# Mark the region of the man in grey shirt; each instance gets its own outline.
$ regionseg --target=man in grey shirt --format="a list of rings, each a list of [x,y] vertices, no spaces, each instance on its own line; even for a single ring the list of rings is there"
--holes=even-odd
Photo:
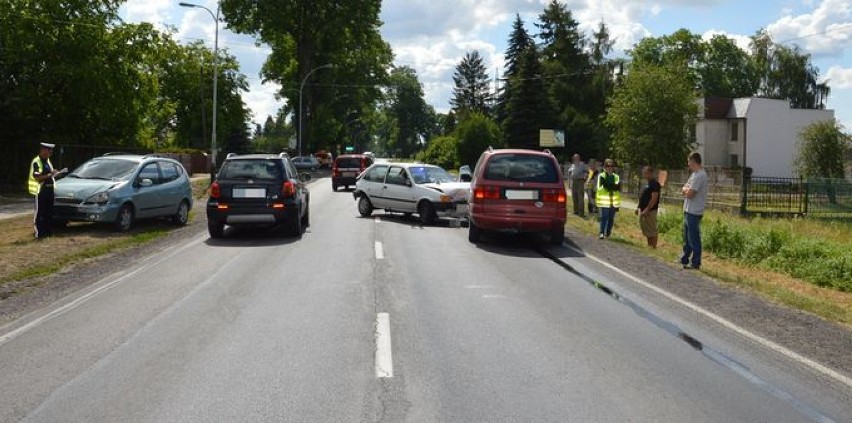
[[[685,269],[699,269],[701,265],[702,244],[701,240],[700,225],[704,212],[708,188],[708,177],[702,165],[702,159],[700,153],[691,153],[688,159],[688,164],[691,174],[687,182],[682,189],[682,194],[684,198],[684,239],[683,254],[681,258],[681,263]]]
[[[574,154],[572,164],[569,170],[569,174],[571,181],[571,185],[572,195],[574,214],[585,218],[584,202],[585,190],[585,182],[588,176],[588,168],[585,163],[582,162],[579,154]]]

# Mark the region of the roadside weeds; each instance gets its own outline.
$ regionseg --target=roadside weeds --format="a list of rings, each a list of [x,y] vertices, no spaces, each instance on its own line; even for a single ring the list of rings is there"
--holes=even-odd
[[[821,287],[779,272],[771,271],[762,267],[721,258],[711,253],[705,252],[702,268],[700,272],[727,285],[755,293],[772,301],[819,316],[825,319],[852,327],[852,293]],[[655,258],[673,267],[677,265],[681,252],[681,245],[673,242],[664,236],[660,236],[658,249],[653,250],[648,247],[632,211],[623,208],[616,220],[616,227],[610,242],[616,242],[641,253]],[[570,217],[566,226],[593,237],[598,231],[596,219],[592,218],[584,220]]]

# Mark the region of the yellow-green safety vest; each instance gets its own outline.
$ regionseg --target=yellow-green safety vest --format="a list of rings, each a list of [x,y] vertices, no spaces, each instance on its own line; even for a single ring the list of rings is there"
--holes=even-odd
[[[42,183],[36,180],[33,174],[34,172],[34,167],[38,166],[38,173],[40,174],[44,172],[42,161],[40,157],[36,156],[31,163],[29,167],[28,178],[28,190],[31,195],[38,195],[41,189]],[[48,166],[53,170],[53,166],[49,159],[47,159]]]
[[[620,191],[618,190],[610,191],[604,187],[602,181],[607,176],[607,172],[599,172],[597,183],[596,202],[596,206],[604,208],[613,207],[620,207]],[[620,178],[618,174],[613,174],[616,185],[620,182]]]

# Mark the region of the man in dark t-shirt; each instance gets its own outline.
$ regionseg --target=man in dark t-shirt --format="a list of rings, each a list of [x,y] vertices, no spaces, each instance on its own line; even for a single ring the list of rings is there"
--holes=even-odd
[[[656,248],[658,239],[657,222],[657,216],[661,190],[661,186],[655,178],[653,166],[645,166],[643,169],[643,178],[646,182],[640,194],[639,203],[636,213],[639,217],[639,221],[642,232],[647,239],[648,246],[652,248]]]

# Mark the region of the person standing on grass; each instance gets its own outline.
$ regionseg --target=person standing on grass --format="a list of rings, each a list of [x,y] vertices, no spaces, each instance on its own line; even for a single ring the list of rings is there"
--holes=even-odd
[[[639,217],[640,227],[644,236],[646,237],[648,245],[652,248],[657,248],[658,239],[657,220],[657,216],[661,190],[661,186],[654,176],[654,169],[650,166],[645,166],[642,172],[643,178],[646,182],[640,194],[639,203],[636,212]]]
[[[39,154],[33,159],[29,167],[28,176],[28,192],[35,197],[34,222],[34,233],[36,239],[42,239],[52,235],[52,228],[51,226],[54,202],[54,188],[55,178],[60,172],[55,169],[50,161],[55,145],[42,142],[40,146]]]
[[[588,210],[590,214],[597,214],[596,199],[596,194],[597,178],[599,174],[597,166],[597,161],[594,159],[590,159],[588,174],[585,184],[586,193],[588,198]]]
[[[581,217],[585,217],[584,203],[585,189],[585,183],[588,173],[588,167],[581,160],[581,156],[578,154],[574,154],[572,164],[569,169],[569,173],[571,181],[572,196],[573,204],[573,213]]]
[[[702,243],[700,229],[700,223],[704,213],[708,188],[708,177],[702,165],[702,156],[698,153],[691,153],[688,158],[688,164],[691,175],[681,191],[684,198],[684,231],[683,235],[684,241],[683,254],[680,261],[684,269],[700,269],[701,265]]]
[[[620,206],[620,190],[621,188],[619,175],[615,174],[615,162],[611,159],[606,159],[603,171],[598,176],[596,190],[596,205],[600,211],[600,228],[599,239],[609,238],[613,229],[615,216]]]

